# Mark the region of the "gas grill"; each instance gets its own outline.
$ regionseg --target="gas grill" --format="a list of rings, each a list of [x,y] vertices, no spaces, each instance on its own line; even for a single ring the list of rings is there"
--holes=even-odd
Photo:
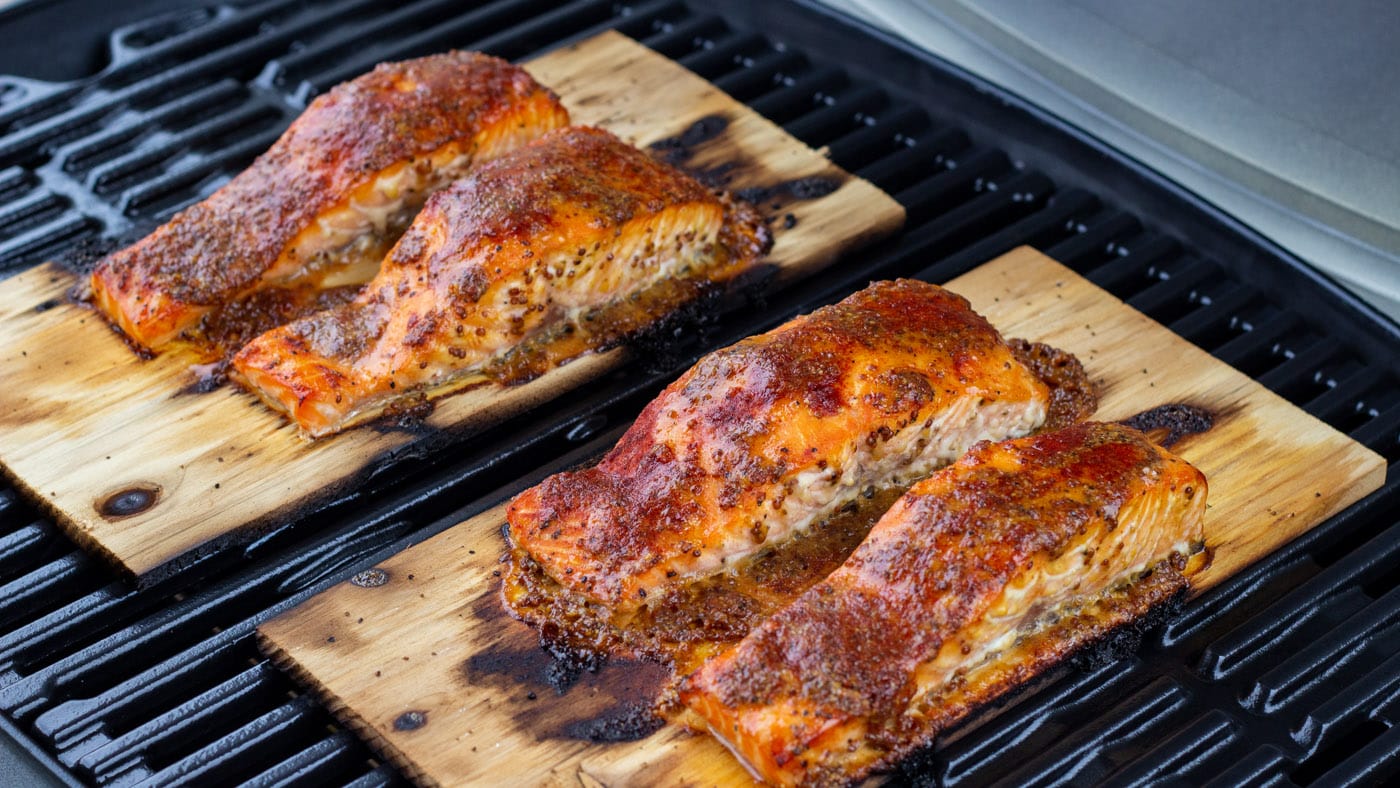
[[[168,10],[169,1],[115,12],[86,1],[0,11],[0,71],[27,57],[48,81],[0,75],[0,276],[51,259],[92,258],[212,191],[269,145],[312,96],[383,61],[461,47],[518,60],[613,27],[683,64],[897,198],[909,211],[902,233],[766,300],[764,309],[693,321],[637,361],[567,398],[448,447],[405,456],[346,495],[243,540],[214,545],[139,588],[78,549],[14,488],[0,484],[0,726],[61,782],[106,785],[224,782],[383,785],[406,781],[260,655],[252,637],[257,624],[557,470],[606,449],[652,395],[704,352],[843,297],[873,279],[909,275],[940,283],[1022,243],[1034,245],[1206,350],[1385,456],[1392,466],[1383,489],[1202,597],[1164,628],[1128,633],[1078,664],[1061,666],[965,722],[895,778],[917,784],[1139,783],[1173,777],[1219,785],[1381,782],[1400,769],[1400,419],[1400,328],[1268,242],[1173,184],[1019,100],[927,55],[803,3],[500,0],[473,7],[445,0],[392,3],[271,0]],[[32,30],[66,29],[47,52]],[[107,56],[93,63],[88,43],[105,41]]]

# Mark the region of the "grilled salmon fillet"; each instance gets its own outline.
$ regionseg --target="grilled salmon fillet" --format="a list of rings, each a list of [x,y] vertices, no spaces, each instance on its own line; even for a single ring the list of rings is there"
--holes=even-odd
[[[680,697],[694,715],[759,777],[774,784],[841,784],[857,780],[926,742],[976,705],[998,695],[1083,644],[1187,588],[1187,576],[1204,565],[1202,518],[1206,507],[1207,482],[1200,472],[1127,426],[1086,423],[1037,436],[976,446],[958,462],[917,484],[885,514],[843,566],[681,683]]]
[[[556,131],[483,167],[434,196],[384,262],[381,271],[352,302],[281,326],[251,341],[233,360],[235,374],[270,404],[288,414],[309,436],[322,436],[379,414],[389,404],[458,385],[516,352],[544,349],[552,340],[582,352],[575,335],[586,334],[606,343],[647,321],[618,317],[615,307],[676,282],[722,283],[751,267],[772,244],[767,230],[754,208],[707,189],[692,178],[596,128],[576,127]]]
[[[1048,390],[1014,355],[997,331],[960,296],[928,283],[903,280],[876,283],[843,301],[706,356],[649,404],[615,447],[595,467],[558,474],[516,497],[507,510],[513,562],[505,584],[506,603],[523,619],[566,629],[583,614],[579,604],[600,608],[618,628],[673,589],[734,569],[757,554],[790,541],[860,496],[915,480],[956,458],[977,441],[1023,435],[1037,428],[1046,417]],[[551,587],[553,599],[541,600],[541,587]]]
[[[137,345],[155,351],[197,324],[209,311],[264,288],[306,281],[324,282],[329,286],[363,282],[373,275],[385,252],[432,193],[479,164],[569,122],[567,113],[555,96],[518,67],[487,55],[459,51],[383,65],[318,97],[264,155],[209,198],[182,211],[141,241],[102,260],[90,277],[94,303]]]

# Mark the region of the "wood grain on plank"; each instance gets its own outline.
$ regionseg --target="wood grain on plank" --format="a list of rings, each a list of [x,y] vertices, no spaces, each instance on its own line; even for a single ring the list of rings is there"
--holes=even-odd
[[[48,507],[68,535],[134,576],[149,573],[221,540],[244,538],[256,525],[291,516],[296,509],[333,495],[419,437],[365,427],[312,443],[299,438],[292,426],[250,395],[230,386],[203,395],[184,391],[193,380],[188,358],[174,353],[143,362],[90,310],[64,300],[73,276],[54,265],[45,265],[0,284],[0,441],[0,464],[21,487]],[[702,118],[722,118],[728,123],[715,138],[695,145],[683,166],[711,170],[725,166],[729,189],[764,188],[816,175],[840,186],[833,193],[807,200],[780,193],[773,251],[766,263],[778,266],[778,280],[809,274],[847,251],[899,229],[905,213],[898,203],[868,183],[847,174],[784,131],[677,64],[616,33],[607,33],[524,64],[537,79],[557,90],[577,123],[601,125],[639,146],[678,135]],[[442,430],[466,431],[531,408],[600,375],[624,361],[622,350],[580,358],[520,387],[480,387],[439,401],[426,424]],[[790,212],[796,224],[781,221]]]
[[[668,726],[641,742],[593,744],[571,735],[571,726],[598,713],[619,681],[584,684],[559,697],[544,682],[537,635],[505,615],[498,600],[497,561],[504,551],[502,506],[475,517],[383,563],[388,582],[373,589],[343,583],[265,625],[259,633],[263,648],[281,665],[329,701],[338,716],[422,783],[453,785],[496,781],[508,776],[522,784],[730,784],[748,777],[715,740]],[[1104,390],[1098,419],[1119,420],[1158,405],[1180,401],[1209,409],[1219,417],[1212,431],[1182,440],[1175,448],[1209,478],[1208,544],[1215,550],[1214,564],[1196,578],[1198,591],[1209,588],[1382,485],[1384,460],[1040,253],[1022,247],[949,283],[1006,334],[1050,343],[1075,353]],[[409,729],[402,716],[417,711],[425,723]]]

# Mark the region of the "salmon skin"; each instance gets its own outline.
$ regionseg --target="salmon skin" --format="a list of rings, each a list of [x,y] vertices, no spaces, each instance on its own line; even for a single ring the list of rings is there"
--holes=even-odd
[[[268,403],[287,414],[307,436],[320,437],[377,416],[394,403],[414,401],[479,377],[514,351],[536,346],[545,354],[551,339],[584,352],[579,335],[615,340],[616,304],[630,304],[663,285],[681,282],[723,283],[753,266],[772,245],[769,233],[754,208],[715,192],[600,129],[577,127],[559,130],[486,165],[434,196],[386,259],[380,272],[351,303],[294,321],[254,339],[233,359],[234,374]],[[648,321],[634,318],[617,321],[632,329]]]
[[[960,296],[925,282],[880,281],[840,302],[706,356],[649,404],[615,447],[595,467],[558,474],[516,497],[507,510],[512,561],[505,583],[506,604],[518,616],[587,644],[603,646],[608,633],[581,631],[600,615],[618,629],[677,589],[738,568],[754,556],[796,538],[849,503],[883,488],[908,484],[956,458],[977,441],[1027,434],[1045,421],[1047,387],[1018,361],[996,330]]]
[[[682,682],[680,696],[695,720],[726,744],[757,777],[781,785],[847,784],[890,765],[966,714],[1086,643],[1187,588],[1187,578],[1206,564],[1202,523],[1208,489],[1202,473],[1127,426],[1086,423],[1032,437],[976,446],[962,460],[917,484],[885,514],[843,566]]]
[[[156,351],[198,324],[210,311],[265,288],[312,282],[329,286],[363,283],[372,276],[384,254],[431,193],[483,162],[569,122],[567,113],[554,94],[537,83],[523,70],[502,60],[477,53],[457,51],[398,63],[387,63],[316,98],[264,155],[209,198],[186,209],[142,240],[103,259],[89,278],[94,304],[138,346]]]

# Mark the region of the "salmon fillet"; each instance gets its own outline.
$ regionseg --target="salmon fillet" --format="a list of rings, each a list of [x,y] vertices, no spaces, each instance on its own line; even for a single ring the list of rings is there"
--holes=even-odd
[[[617,629],[676,589],[737,569],[754,556],[793,540],[853,501],[886,487],[906,485],[954,459],[977,441],[1025,435],[1045,421],[1048,388],[1020,363],[995,329],[958,295],[922,281],[879,282],[839,303],[705,356],[647,406],[619,442],[595,467],[558,474],[518,496],[507,509],[513,560],[505,584],[506,603],[520,617],[565,634],[600,614]],[[605,634],[576,632],[584,640]]]
[[[209,198],[182,211],[141,241],[100,261],[90,278],[94,303],[137,345],[155,351],[195,326],[211,311],[263,288],[313,281],[330,286],[362,283],[372,276],[385,252],[432,193],[481,163],[569,122],[568,115],[556,97],[519,68],[492,56],[458,51],[397,63],[381,64],[370,73],[337,86],[315,100],[264,155]]]
[[[679,694],[692,713],[761,779],[776,784],[842,784],[857,780],[927,742],[974,707],[1005,691],[1086,643],[1187,588],[1187,577],[1205,565],[1202,520],[1206,507],[1207,481],[1197,469],[1122,425],[1087,423],[1018,440],[978,445],[956,464],[917,484],[887,512],[841,568],[683,681]]]
[[[753,208],[708,190],[690,177],[598,129],[577,127],[556,131],[481,168],[434,196],[385,260],[381,272],[348,304],[309,316],[266,333],[246,345],[233,361],[235,375],[273,406],[289,415],[306,435],[323,436],[380,414],[388,406],[478,379],[514,351],[548,353],[550,342],[584,352],[578,336],[591,336],[598,343],[608,343],[664,314],[619,317],[615,305],[631,303],[667,284],[686,282],[723,283],[752,266],[771,245],[768,231]]]

